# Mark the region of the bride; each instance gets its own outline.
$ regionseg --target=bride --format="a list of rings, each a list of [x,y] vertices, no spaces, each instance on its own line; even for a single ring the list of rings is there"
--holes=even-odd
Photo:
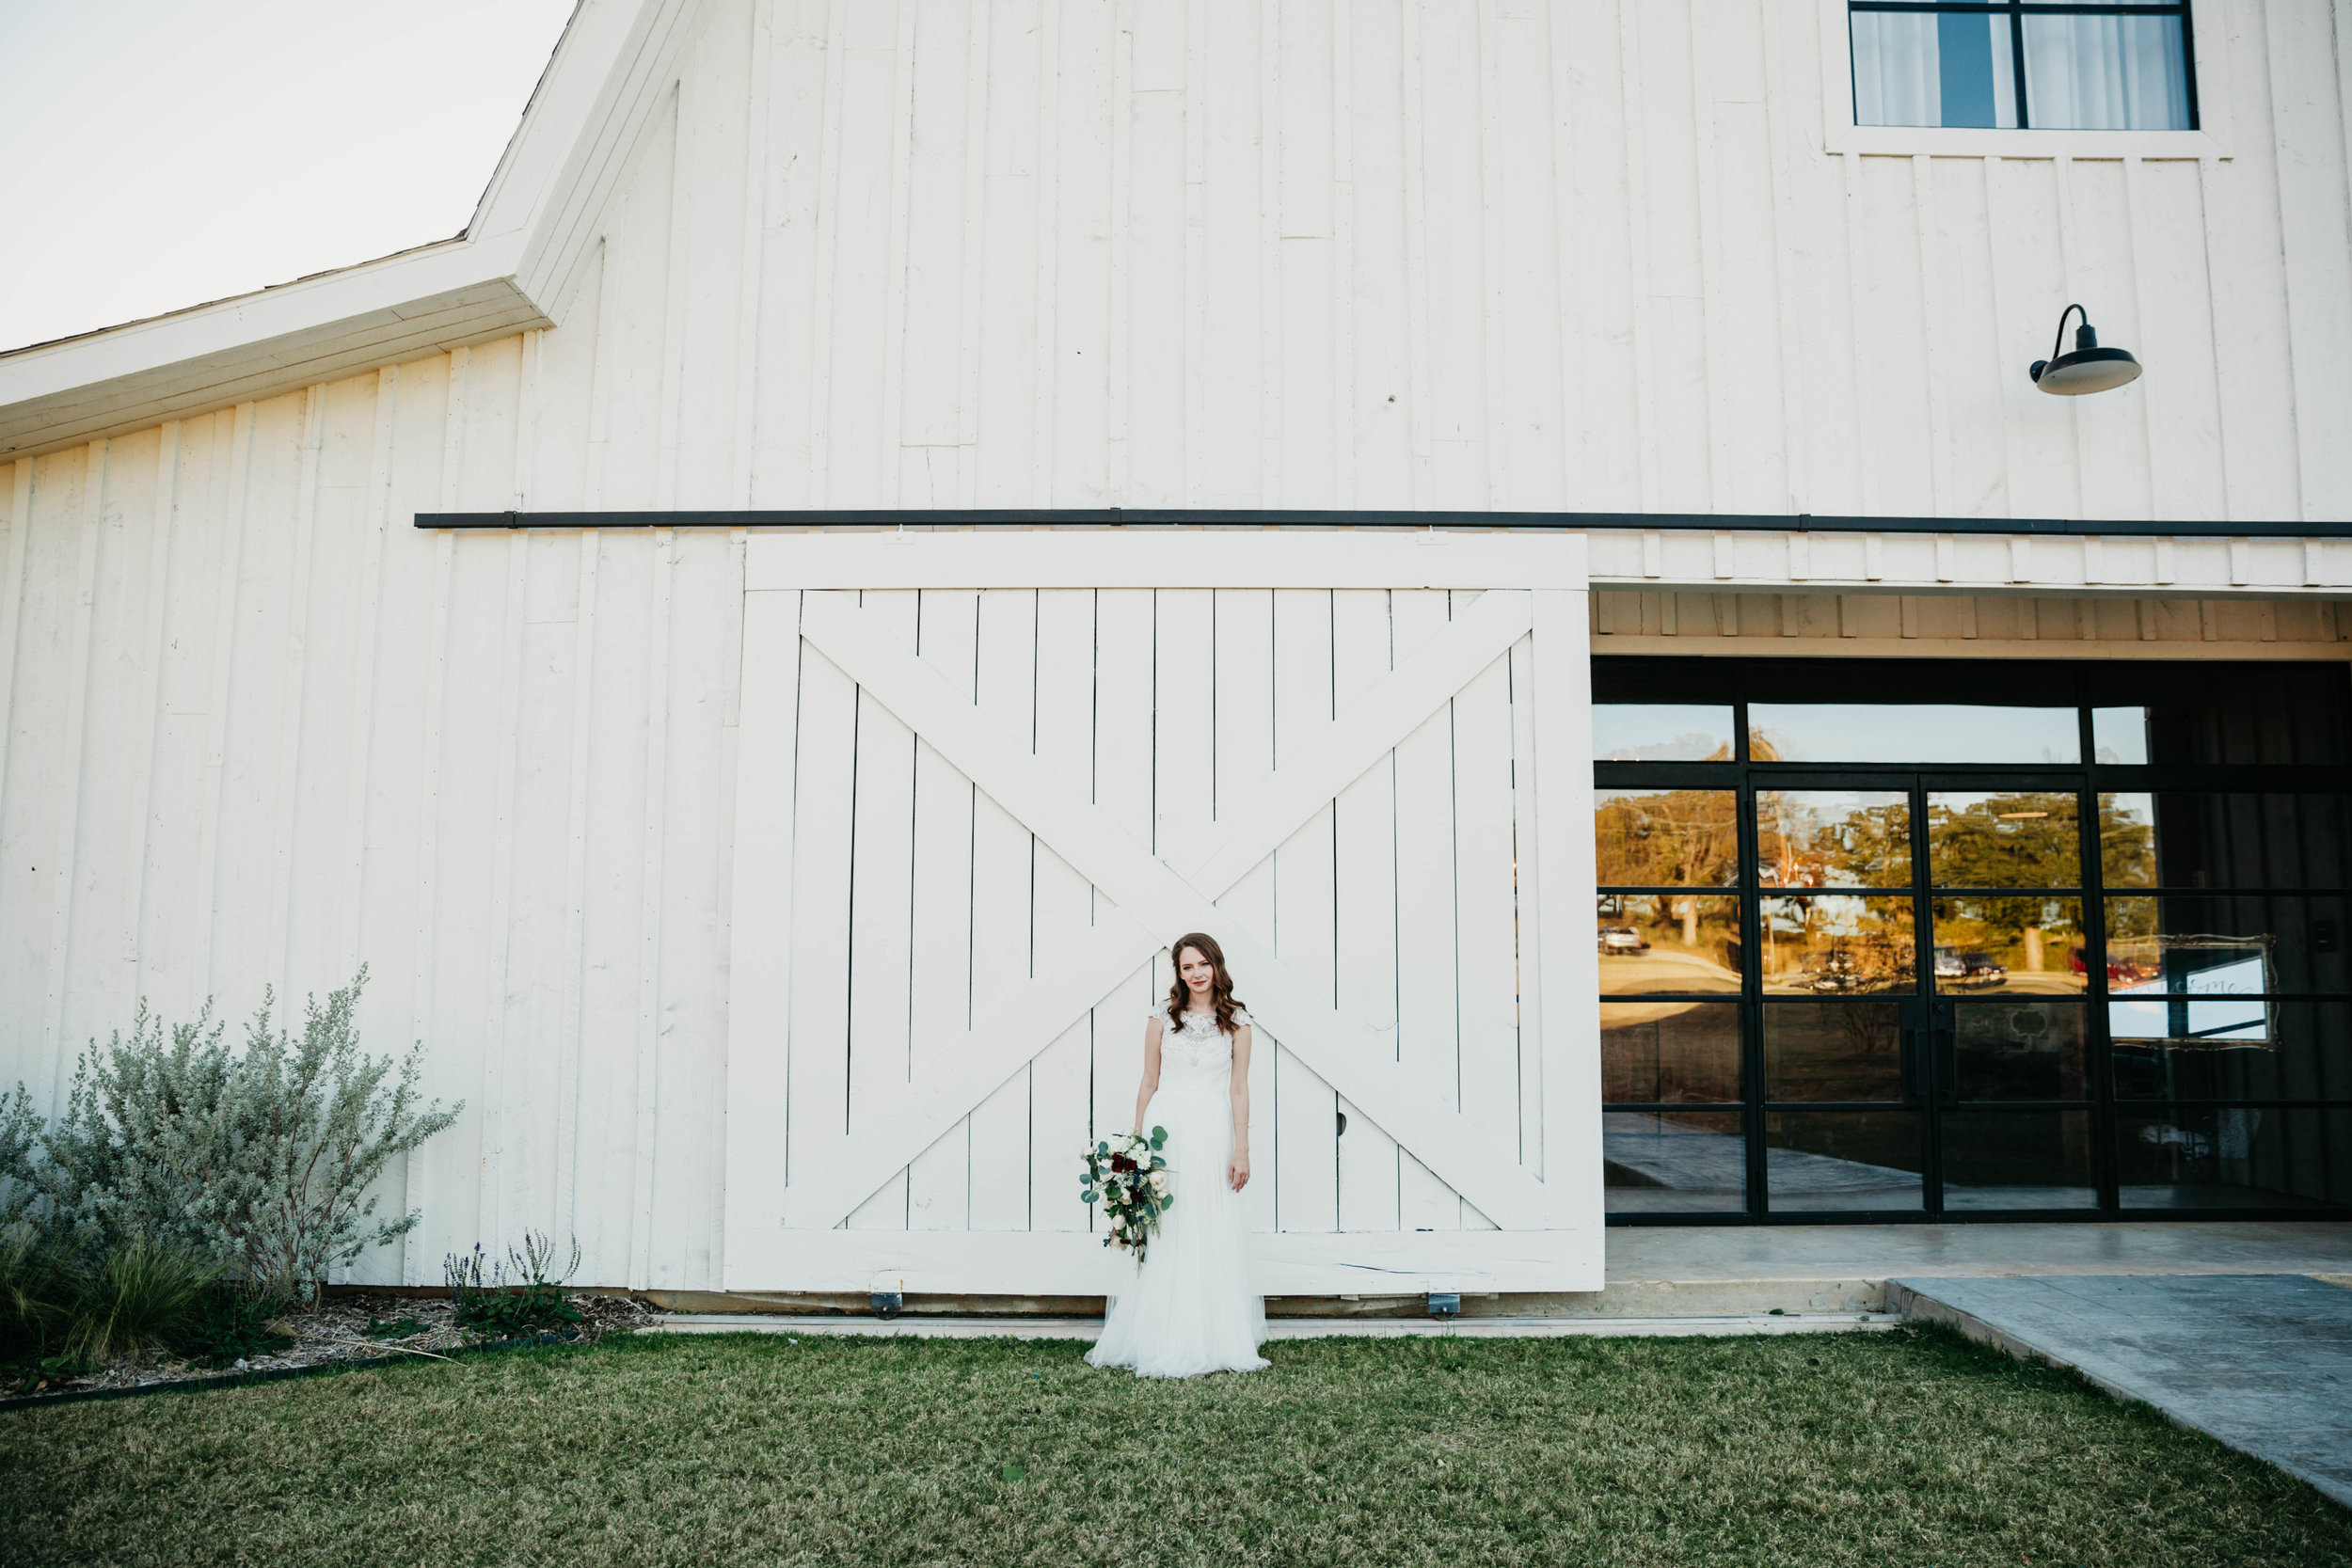
[[[1270,1365],[1256,1351],[1266,1336],[1263,1296],[1249,1291],[1248,1220],[1241,1192],[1250,1180],[1248,1083],[1252,1033],[1250,1020],[1236,999],[1219,944],[1203,933],[1181,937],[1172,949],[1178,976],[1164,1006],[1148,1017],[1136,1117],[1138,1132],[1164,1126],[1171,1203],[1146,1249],[1131,1288],[1111,1298],[1104,1333],[1087,1359],[1095,1366],[1131,1368],[1141,1377],[1186,1377],[1218,1370],[1254,1370]]]

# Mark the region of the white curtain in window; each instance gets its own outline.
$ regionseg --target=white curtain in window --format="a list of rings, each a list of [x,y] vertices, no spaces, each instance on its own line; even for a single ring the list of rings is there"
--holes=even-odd
[[[2029,15],[2024,23],[2030,123],[2037,127],[2092,130],[2164,130],[2188,127],[2185,62],[2182,51],[2181,23],[2172,17]]]
[[[1851,18],[1856,125],[1927,126],[1986,124],[1984,88],[1991,92],[1991,125],[2009,128],[2017,124],[2008,16],[1857,11]],[[1955,80],[1978,85],[1968,103],[1946,103],[1943,85],[1948,70]],[[1946,48],[1967,56],[1945,59]]]
[[[1866,125],[1937,126],[1942,124],[1936,30],[1933,16],[1883,12],[1854,12],[1851,30],[1856,124]]]

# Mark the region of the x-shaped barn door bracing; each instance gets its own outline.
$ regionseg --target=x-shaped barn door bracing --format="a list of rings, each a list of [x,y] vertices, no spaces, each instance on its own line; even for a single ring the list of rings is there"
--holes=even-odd
[[[1248,975],[1254,1015],[1268,1034],[1494,1223],[1508,1230],[1544,1227],[1544,1190],[1492,1134],[1462,1115],[1440,1090],[1397,1062],[1386,1036],[1329,1006],[1324,990],[1295,974],[1266,943],[1214,903],[1533,627],[1533,598],[1527,591],[1490,590],[1335,720],[1309,736],[1175,865],[1151,853],[1056,768],[1037,758],[844,594],[811,592],[803,596],[800,635],[1114,903],[1087,933],[993,1008],[991,1022],[943,1046],[938,1064],[784,1191],[784,1224],[794,1228],[831,1228],[961,1120],[1164,944],[1135,914],[1169,929],[1216,929],[1236,970]]]

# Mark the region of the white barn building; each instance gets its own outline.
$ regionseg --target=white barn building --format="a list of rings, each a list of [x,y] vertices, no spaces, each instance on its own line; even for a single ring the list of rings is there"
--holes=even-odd
[[[2352,16],[2306,0],[2201,0],[2168,10],[1886,12],[1866,0],[582,0],[468,230],[453,241],[0,358],[0,1076],[59,1101],[77,1050],[151,1001],[171,1017],[331,988],[366,963],[369,1043],[428,1045],[430,1091],[468,1108],[393,1183],[424,1224],[356,1277],[437,1283],[442,1253],[541,1228],[581,1239],[584,1280],[677,1291],[1100,1294],[1107,1275],[1074,1180],[1079,1144],[1125,1118],[1170,936],[1216,930],[1261,1026],[1253,1145],[1264,1285],[1278,1294],[1597,1289],[1607,1222],[2344,1212],[2352,1202],[2352,982],[2343,952],[2352,748]],[[2047,397],[2026,372],[2072,302],[2148,373],[2095,397]]]

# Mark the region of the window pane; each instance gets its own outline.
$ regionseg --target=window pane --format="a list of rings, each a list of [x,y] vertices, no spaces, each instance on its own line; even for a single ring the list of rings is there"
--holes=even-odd
[[[1728,896],[1602,895],[1597,899],[1600,989],[1603,994],[1648,994],[1680,992],[1735,992],[1740,988],[1738,899]]]
[[[2182,791],[2145,796],[2150,847],[2158,883],[2174,887],[2342,888],[2352,884],[2352,797],[2338,793],[2209,793]]]
[[[2352,992],[2352,968],[2344,950],[2349,901],[2340,895],[2111,895],[2106,902],[2110,995],[2243,995],[2268,992]]]
[[[1764,1069],[1767,1099],[1778,1101],[1899,1101],[1904,1096],[1899,1005],[1859,1002],[1815,1003],[1788,1002],[1769,1005],[1763,1008]]]
[[[2087,974],[2081,954],[2082,901],[2071,897],[1980,895],[1941,895],[1933,900],[1934,939],[1933,979],[1938,991],[2074,994],[2087,989]]]
[[[1596,761],[1728,761],[1732,759],[1733,710],[1729,705],[1630,704],[1597,704],[1592,707]]]
[[[1903,791],[1758,791],[1757,793],[1759,879],[1764,885],[1787,888],[1834,886],[1905,887],[1912,879],[1909,798]]]
[[[2012,128],[2016,123],[2010,22],[2007,16],[1855,12],[1851,16],[1856,124],[1873,125]]]
[[[2096,1207],[2092,1170],[2090,1117],[2087,1111],[1965,1111],[1947,1114],[1942,1128],[1943,1194],[1947,1210],[2058,1209]]]
[[[2080,884],[2080,851],[2076,796],[2070,792],[1933,793],[1928,797],[1930,881],[1937,887],[2022,887],[2072,888]]]
[[[2174,130],[2189,128],[2186,63],[2181,18],[2167,16],[2027,15],[2023,27],[2030,124],[2037,128],[2095,130]]]
[[[2081,1100],[2090,1098],[2087,1040],[2088,1007],[2080,1002],[2031,998],[2010,1002],[1962,1002],[1953,1009],[1953,1040],[1956,1093],[1961,1101]]]
[[[1643,1004],[1605,1004],[1600,1006],[1604,1101],[1646,1103],[1735,1102],[1740,1099],[1740,1030],[1737,1006],[1730,1004],[1668,1002]]]
[[[2148,709],[2137,707],[2102,707],[2093,709],[2093,761],[2108,765],[2145,765],[2149,760],[2147,738]]]
[[[1740,1113],[1603,1113],[1604,1198],[1609,1212],[1740,1212],[1746,1204],[1745,1148]]]
[[[2122,1113],[2117,1117],[2117,1162],[2122,1204],[2125,1209],[2265,1208],[2314,1208],[2352,1203],[2352,1113],[2334,1111],[2182,1107],[2146,1114]]]
[[[2176,1002],[2120,1004],[2119,1022],[2137,1031],[2127,1035],[2119,1028],[2111,1045],[2117,1095],[2128,1100],[2352,1100],[2352,1003],[2329,1001],[2245,1004],[2261,1014],[2260,1033],[2252,1037],[2197,1037],[2188,1033],[2193,1015],[2210,1006]]]
[[[1912,987],[1915,962],[1911,899],[1820,895],[1767,898],[1761,903],[1763,982],[1766,991],[1786,994],[1836,995],[1903,990]]]
[[[1628,790],[1604,788],[1598,792],[1596,806],[1597,881],[1603,886],[1674,887],[1729,887],[1738,882],[1737,796],[1731,790]]]
[[[1757,761],[2029,764],[2070,764],[2079,761],[2078,710],[2070,707],[1914,705],[1760,703],[1750,705],[1751,757]],[[1989,686],[1999,679],[1997,673],[1985,678]]]
[[[2109,891],[2155,885],[2157,879],[2153,795],[2142,793],[2104,793],[2099,796],[2099,828],[2103,883]]]
[[[1923,1208],[1921,1123],[1915,1112],[1772,1112],[1765,1115],[1769,1200],[1773,1212],[1915,1211]]]

